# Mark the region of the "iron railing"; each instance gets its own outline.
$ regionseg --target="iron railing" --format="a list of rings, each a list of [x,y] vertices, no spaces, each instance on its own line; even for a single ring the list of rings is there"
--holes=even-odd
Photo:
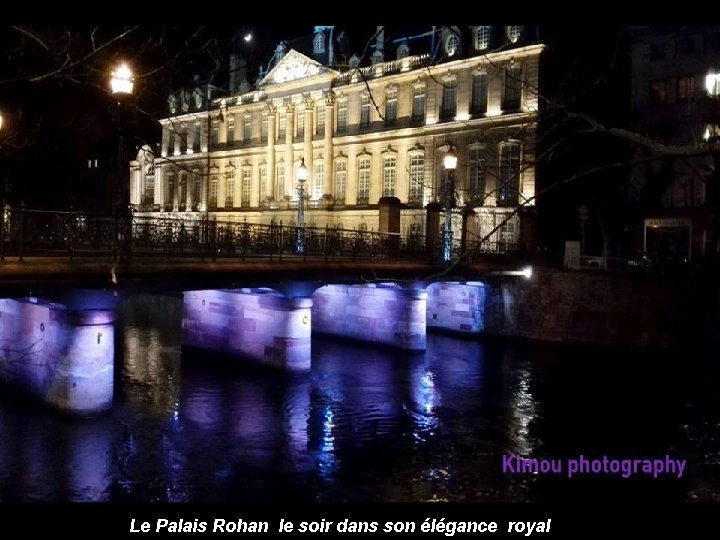
[[[382,233],[364,230],[308,226],[299,229],[294,223],[288,225],[222,221],[204,215],[196,219],[154,218],[135,216],[130,212],[111,214],[94,214],[66,211],[48,211],[6,207],[2,215],[2,225],[0,229],[0,260],[10,257],[42,256],[83,257],[94,256],[121,259],[137,256],[194,256],[202,259],[235,258],[261,258],[280,259],[287,257],[338,259],[397,259],[414,258],[437,259],[440,252],[433,247],[440,245],[439,237],[428,245],[424,234],[415,231],[405,234]],[[481,252],[507,251],[509,246],[488,245]],[[304,248],[301,255],[296,255],[298,236],[304,238]],[[457,256],[462,253],[459,240],[452,250]]]

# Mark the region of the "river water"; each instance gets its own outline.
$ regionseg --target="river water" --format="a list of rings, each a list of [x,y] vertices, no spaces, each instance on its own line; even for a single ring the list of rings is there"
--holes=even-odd
[[[251,368],[211,354],[189,355],[180,351],[181,304],[177,298],[141,295],[123,303],[116,326],[116,366],[115,399],[112,411],[94,418],[75,418],[53,412],[5,388],[0,399],[0,500],[171,501],[541,501],[589,499],[720,500],[720,371],[710,355],[606,350],[531,343],[479,341],[429,333],[426,353],[408,353],[323,338],[312,339],[313,372],[298,376]],[[688,461],[683,476],[636,474],[626,479],[611,473],[577,475],[517,473],[503,468],[503,456],[513,455],[560,460],[565,464],[581,455],[594,459],[669,458]]]

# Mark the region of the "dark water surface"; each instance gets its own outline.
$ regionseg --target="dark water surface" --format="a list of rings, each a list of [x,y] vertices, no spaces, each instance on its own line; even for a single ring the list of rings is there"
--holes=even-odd
[[[621,352],[521,343],[472,341],[431,333],[426,353],[407,353],[319,338],[313,340],[313,370],[304,376],[252,370],[211,355],[182,355],[180,347],[180,308],[176,298],[138,297],[123,307],[117,325],[115,404],[111,412],[95,418],[71,418],[48,410],[6,390],[0,400],[0,500],[202,501],[541,500],[613,499],[720,500],[720,371],[710,355]],[[502,470],[503,454],[563,460],[583,455],[596,458],[651,458],[668,456],[688,461],[684,478],[635,476],[624,480],[616,474],[589,474],[568,479],[565,474],[510,474]]]

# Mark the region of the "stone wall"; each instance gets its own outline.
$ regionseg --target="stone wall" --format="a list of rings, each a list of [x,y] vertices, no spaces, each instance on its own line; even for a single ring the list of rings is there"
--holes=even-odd
[[[239,289],[235,290],[207,290],[185,292],[183,303],[183,344],[187,346],[241,356],[254,361],[259,364],[296,371],[309,370],[311,365],[311,312],[312,300],[308,298],[288,298],[267,289]]]
[[[69,310],[66,306],[36,299],[0,299],[0,376],[5,382],[28,392],[54,407],[68,412],[87,413],[105,410],[111,406],[113,394],[114,330],[113,324],[114,314],[112,310]]]
[[[426,346],[426,313],[427,291],[403,288],[394,284],[365,284],[361,285],[328,285],[320,288],[313,294],[313,331],[365,341],[389,345],[403,349],[424,350]]]
[[[427,327],[463,333],[482,333],[485,328],[485,285],[480,282],[461,283],[457,282],[438,282],[427,286],[428,297],[427,306]]]

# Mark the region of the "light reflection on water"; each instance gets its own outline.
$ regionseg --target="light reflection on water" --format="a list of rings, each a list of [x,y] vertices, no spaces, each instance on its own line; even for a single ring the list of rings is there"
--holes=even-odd
[[[117,344],[118,372],[114,408],[106,416],[90,419],[65,418],[12,395],[0,401],[0,500],[104,500],[181,501],[248,500],[526,500],[575,496],[600,496],[595,486],[502,474],[500,461],[504,453],[555,457],[581,451],[634,447],[637,453],[670,447],[691,454],[681,427],[687,420],[681,413],[688,399],[681,378],[660,379],[647,386],[643,362],[633,353],[608,358],[590,355],[579,365],[576,355],[554,347],[488,343],[430,334],[426,353],[392,351],[322,339],[313,340],[313,372],[299,375],[257,370],[209,354],[182,357],[176,300],[143,298],[118,321]],[[658,497],[711,498],[718,480],[704,478],[694,483],[663,486]],[[717,414],[718,399],[704,395],[703,427],[692,425],[692,444],[700,448],[702,428],[717,435],[718,425],[704,420]],[[623,383],[615,384],[610,376],[591,386],[589,376],[611,361],[623,368]],[[665,420],[656,418],[638,431],[639,411],[657,411]],[[640,485],[637,489],[658,492],[657,486]]]

